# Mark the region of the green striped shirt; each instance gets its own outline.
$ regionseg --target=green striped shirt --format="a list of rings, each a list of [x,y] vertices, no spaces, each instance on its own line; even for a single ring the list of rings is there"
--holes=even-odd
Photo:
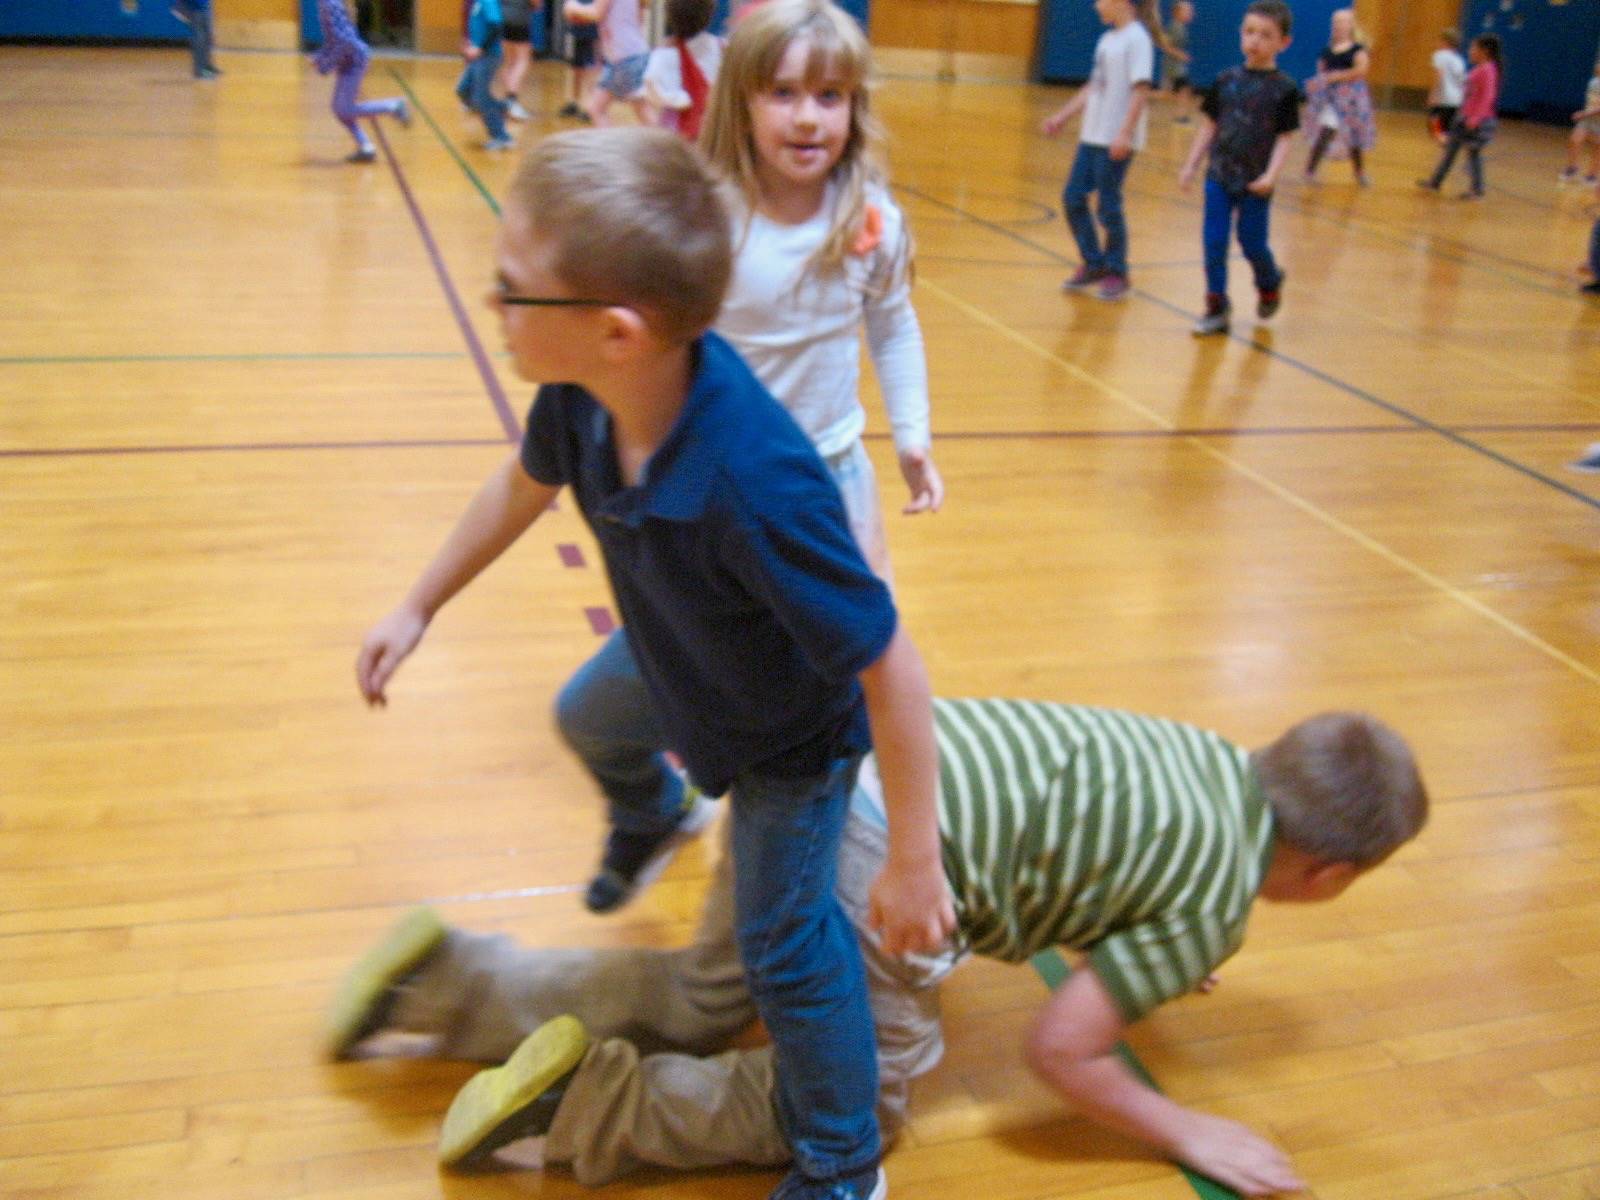
[[[1272,819],[1244,750],[1216,735],[1188,725],[1113,710],[1009,700],[936,700],[935,717],[940,759],[940,814],[944,861],[962,933],[975,954],[1018,962],[1053,944],[1086,951],[1090,964],[1129,1022],[1194,987],[1238,948],[1272,848]]]

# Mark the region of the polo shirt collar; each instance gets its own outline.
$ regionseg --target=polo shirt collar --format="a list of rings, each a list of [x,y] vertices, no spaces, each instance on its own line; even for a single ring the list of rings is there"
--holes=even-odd
[[[721,439],[716,425],[726,417],[717,411],[732,365],[738,362],[732,350],[715,335],[707,333],[693,344],[691,385],[684,406],[671,430],[646,464],[644,477],[638,486],[634,514],[676,521],[694,521],[704,514],[721,454]]]

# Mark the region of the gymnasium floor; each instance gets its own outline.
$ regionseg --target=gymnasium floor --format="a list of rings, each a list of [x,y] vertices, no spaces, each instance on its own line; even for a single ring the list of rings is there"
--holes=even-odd
[[[432,1165],[438,1118],[471,1067],[411,1060],[326,1064],[317,1055],[321,1013],[338,973],[401,910],[429,900],[454,921],[547,944],[664,943],[687,936],[708,866],[698,845],[621,917],[592,919],[577,900],[597,848],[599,807],[549,728],[552,692],[593,647],[610,610],[590,539],[566,504],[444,613],[378,714],[360,705],[350,669],[361,632],[397,600],[507,444],[532,390],[510,376],[484,292],[497,195],[515,160],[487,155],[451,96],[452,62],[378,61],[367,94],[412,93],[421,118],[407,131],[385,124],[380,162],[348,167],[323,80],[294,55],[223,53],[224,79],[192,84],[182,52],[7,48],[0,67],[0,1196],[23,1198],[569,1198],[588,1194],[561,1174],[445,1178]],[[917,304],[927,334],[945,512],[889,522],[902,609],[941,693],[1025,696],[1125,706],[1201,722],[1252,745],[1318,708],[1366,707],[1402,727],[1418,748],[1437,808],[1423,839],[1333,906],[1261,910],[1217,993],[1172,1004],[1133,1032],[1132,1048],[1170,1094],[1269,1132],[1323,1200],[1575,1200],[1600,1196],[1600,484],[1562,466],[1600,433],[1600,306],[1574,290],[1593,199],[1555,186],[1563,132],[1509,123],[1489,154],[1490,198],[1474,206],[1415,191],[1434,154],[1413,115],[1385,117],[1372,190],[1358,193],[1337,162],[1315,188],[1290,175],[1275,204],[1273,240],[1290,278],[1280,317],[1203,344],[1187,332],[1201,293],[1198,198],[1174,187],[1187,136],[1160,115],[1128,182],[1136,294],[1119,307],[1057,291],[1074,258],[1055,206],[1072,150],[1034,132],[1061,92],[994,81],[946,85],[911,73],[884,84],[896,186],[920,243]],[[917,1091],[910,1131],[888,1161],[896,1197],[1175,1200],[1195,1193],[1170,1164],[1068,1116],[1023,1072],[1017,1043],[1045,987],[1030,969],[972,963],[947,988],[949,1058]],[[763,1197],[774,1175],[639,1176],[603,1195]],[[545,64],[534,73],[546,113],[558,106],[565,75]],[[887,440],[873,433],[886,504],[900,500]]]

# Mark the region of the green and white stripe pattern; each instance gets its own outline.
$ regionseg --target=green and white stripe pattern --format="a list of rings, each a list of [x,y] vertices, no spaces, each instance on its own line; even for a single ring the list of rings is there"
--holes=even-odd
[[[1007,700],[937,700],[934,707],[940,756],[940,814],[945,865],[965,939],[974,953],[1017,963],[1054,944],[1082,950],[1129,1022],[1192,988],[1237,949],[1272,846],[1272,820],[1244,750],[1211,733],[1185,724],[1107,709]]]

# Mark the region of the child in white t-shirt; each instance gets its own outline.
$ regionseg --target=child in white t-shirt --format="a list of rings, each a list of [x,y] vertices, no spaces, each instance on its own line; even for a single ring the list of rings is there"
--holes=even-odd
[[[1438,47],[1432,56],[1432,65],[1437,78],[1429,97],[1429,131],[1437,142],[1443,143],[1461,105],[1466,74],[1466,63],[1459,51],[1460,33],[1451,27],[1441,33]]]
[[[666,0],[666,41],[651,52],[643,83],[644,98],[656,110],[660,124],[692,142],[698,138],[722,59],[723,39],[708,31],[715,12],[715,0]]]
[[[1138,19],[1134,0],[1094,0],[1097,13],[1111,29],[1100,37],[1095,49],[1093,73],[1088,83],[1069,101],[1042,123],[1042,133],[1054,138],[1072,117],[1082,112],[1079,147],[1063,195],[1066,217],[1084,263],[1062,286],[1069,291],[1095,287],[1101,300],[1122,301],[1129,291],[1126,224],[1123,216],[1121,188],[1133,154],[1145,146],[1147,106],[1153,80],[1154,46],[1148,30]],[[1091,217],[1089,195],[1097,194],[1096,213]],[[1103,248],[1094,218],[1106,234]]]
[[[1586,148],[1588,152],[1588,170],[1584,181],[1593,186],[1600,175],[1600,60],[1597,60],[1588,84],[1583,108],[1573,114],[1574,126],[1568,149],[1568,162],[1560,178],[1562,182],[1576,182],[1579,177],[1579,160]]]

